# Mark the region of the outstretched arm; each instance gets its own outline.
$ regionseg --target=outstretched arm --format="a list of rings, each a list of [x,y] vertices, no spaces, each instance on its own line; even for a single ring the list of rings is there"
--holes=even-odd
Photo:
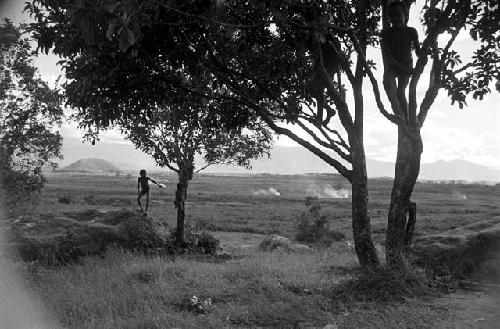
[[[163,187],[161,185],[154,180],[150,178],[148,179],[155,184],[160,187]]]

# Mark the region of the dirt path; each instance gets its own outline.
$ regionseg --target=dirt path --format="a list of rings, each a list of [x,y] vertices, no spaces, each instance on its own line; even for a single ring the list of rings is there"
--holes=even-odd
[[[444,328],[455,329],[500,329],[500,289],[490,288],[486,288],[481,291],[471,292],[460,292],[437,299],[436,303],[440,306],[447,308],[450,312],[450,317]]]

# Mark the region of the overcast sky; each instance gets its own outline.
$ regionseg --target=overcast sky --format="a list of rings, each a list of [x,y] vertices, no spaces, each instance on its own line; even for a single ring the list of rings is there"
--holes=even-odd
[[[461,110],[456,106],[451,106],[450,101],[446,96],[446,92],[442,89],[429,113],[422,131],[424,142],[424,149],[421,160],[426,163],[442,160],[462,159],[495,168],[500,169],[500,137],[498,133],[500,126],[500,94],[493,88],[493,92],[480,101],[468,100],[468,107]],[[395,161],[397,129],[380,114],[374,100],[371,87],[366,79],[365,88],[365,142],[367,157],[378,160]],[[43,55],[37,59],[36,63],[42,76],[49,81],[53,82],[61,72],[56,65],[57,58],[51,55],[47,56]],[[20,0],[0,1],[0,16],[7,16],[18,22],[27,20],[21,12],[24,2]],[[460,35],[455,43],[455,49],[464,56],[465,64],[470,58],[473,44],[467,32]],[[419,9],[414,5],[409,24],[417,29],[421,41],[425,36],[418,17]],[[63,136],[81,137],[83,132],[76,130],[76,124],[70,123],[61,127]],[[102,135],[101,139],[120,143],[124,142],[117,132],[110,132]],[[367,55],[377,63],[381,64],[380,50],[372,49]],[[427,85],[424,74],[419,85],[418,94],[420,102]],[[281,136],[276,143],[280,145],[294,146],[293,142]],[[380,83],[379,89],[383,90],[381,75],[381,65],[377,73]],[[384,92],[384,98],[388,109],[387,99]]]

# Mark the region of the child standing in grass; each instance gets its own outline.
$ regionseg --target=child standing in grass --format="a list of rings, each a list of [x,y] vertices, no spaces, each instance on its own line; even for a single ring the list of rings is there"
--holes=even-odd
[[[162,188],[163,186],[147,176],[146,170],[142,169],[141,171],[140,169],[140,176],[138,179],[137,188],[138,192],[138,196],[137,200],[140,207],[141,212],[145,214],[147,214],[149,204],[150,194],[150,189],[148,180],[149,181],[150,181],[157,185],[158,187]],[[143,211],[143,208],[141,203],[141,199],[145,194],[146,196],[146,204],[145,211]]]

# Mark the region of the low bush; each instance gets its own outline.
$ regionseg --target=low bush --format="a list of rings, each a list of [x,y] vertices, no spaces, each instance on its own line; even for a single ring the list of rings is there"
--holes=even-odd
[[[208,232],[204,231],[200,233],[194,233],[189,226],[186,225],[184,235],[184,244],[181,246],[175,246],[176,233],[177,234],[175,227],[171,232],[172,253],[176,253],[185,252],[189,253],[209,255],[213,256],[217,255],[217,251],[219,250],[220,240],[216,238]]]
[[[212,255],[216,255],[219,249],[220,241],[208,232],[202,232],[197,234],[190,233],[188,237],[188,243],[190,251],[197,253]]]
[[[326,215],[321,214],[321,206],[317,197],[307,197],[305,204],[311,207],[307,212],[302,213],[297,222],[296,229],[296,233],[294,239],[298,241],[325,246],[330,246],[333,242],[342,240],[345,238],[345,234],[339,231],[330,230],[328,226],[328,220]]]
[[[58,198],[58,202],[60,203],[67,204],[71,204],[73,202],[72,197],[68,194],[64,196]]]
[[[90,205],[95,205],[97,204],[95,196],[91,194],[86,195],[84,198],[83,198],[85,202],[89,204]]]
[[[26,172],[20,172],[6,168],[4,168],[2,163],[0,160],[0,186],[3,190],[3,194],[1,200],[4,205],[0,204],[11,217],[18,217],[24,214],[34,213],[40,201],[43,187],[47,179],[39,172],[35,171],[34,173]]]
[[[379,268],[360,272],[356,277],[347,281],[340,285],[334,291],[334,296],[346,302],[402,302],[407,298],[415,298],[421,296],[437,294],[428,285],[428,280],[423,271],[419,272],[415,268],[405,273],[392,270],[384,266]]]

